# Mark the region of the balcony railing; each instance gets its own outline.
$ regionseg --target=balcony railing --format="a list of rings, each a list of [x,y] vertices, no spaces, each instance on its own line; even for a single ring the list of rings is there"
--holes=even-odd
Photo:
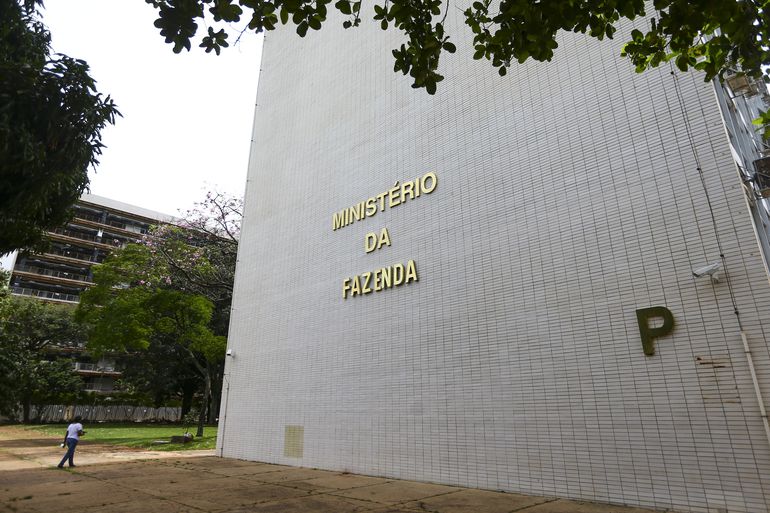
[[[104,250],[109,250],[122,247],[126,244],[116,238],[111,238],[103,237],[101,241],[98,241],[96,236],[91,235],[76,231],[58,228],[48,233],[50,237],[59,241],[72,242],[77,245],[87,247],[94,245]],[[84,243],[80,243],[79,241],[84,241]]]
[[[87,383],[83,385],[83,391],[90,392],[111,392],[115,391],[114,385],[101,384],[97,384]]]
[[[73,251],[64,250],[59,248],[50,248],[47,253],[80,260],[98,263],[101,262],[100,257],[95,257],[92,255],[79,252]]]
[[[74,280],[89,282],[88,276],[86,275],[70,272],[58,271],[40,267],[24,265],[18,265],[13,269],[19,271],[33,273],[38,275],[42,275]]]
[[[98,242],[96,236],[77,231],[61,228],[57,228],[51,231],[54,233],[82,240],[93,242]]]
[[[107,223],[110,227],[111,226],[130,232],[135,233],[139,235],[147,234],[149,230],[146,228],[137,226],[114,220],[108,220]]]
[[[72,222],[73,225],[85,225],[102,231],[102,242],[105,243],[111,239],[118,239],[122,242],[133,242],[149,232],[149,227],[127,223],[111,219],[103,220],[94,216],[78,215],[77,213]]]
[[[81,219],[88,220],[93,222],[102,223],[102,216],[88,213],[80,211],[76,211],[74,217],[77,219]]]
[[[73,362],[73,369],[77,371],[103,372],[116,372],[114,367],[106,366],[100,366],[97,364],[91,363]]]
[[[11,286],[11,292],[14,294],[57,300],[61,301],[78,302],[79,300],[79,296],[74,294],[59,293],[48,291],[15,286]]]

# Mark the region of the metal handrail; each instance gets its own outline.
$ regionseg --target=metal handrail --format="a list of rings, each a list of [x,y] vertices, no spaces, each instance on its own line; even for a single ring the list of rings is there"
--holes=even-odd
[[[17,265],[14,270],[33,273],[38,275],[42,275],[56,277],[66,279],[78,280],[80,281],[89,282],[87,275],[78,274],[78,273],[58,271],[34,266],[24,265]]]
[[[79,296],[74,294],[58,293],[54,292],[15,286],[11,286],[11,292],[20,295],[45,298],[64,301],[77,302],[79,301]]]

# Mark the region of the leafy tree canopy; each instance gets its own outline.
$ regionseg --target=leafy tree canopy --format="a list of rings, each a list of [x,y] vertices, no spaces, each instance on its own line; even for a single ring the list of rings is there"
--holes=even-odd
[[[203,426],[211,392],[212,377],[224,359],[226,339],[214,333],[210,327],[214,306],[210,300],[200,295],[177,289],[170,277],[168,267],[164,265],[154,266],[150,248],[140,244],[129,244],[123,249],[112,254],[104,263],[93,268],[95,285],[82,294],[77,313],[78,319],[89,327],[88,347],[98,353],[104,351],[149,352],[172,354],[178,359],[169,369],[191,369],[203,383],[204,388],[197,436],[203,435]],[[157,384],[144,383],[146,387],[157,389]]]
[[[0,413],[13,414],[18,404],[22,404],[24,421],[29,422],[30,405],[61,397],[67,394],[75,394],[81,389],[82,381],[72,370],[70,360],[51,359],[47,349],[52,346],[78,346],[84,339],[83,329],[74,321],[72,308],[67,305],[60,305],[34,299],[10,296],[0,300]]]
[[[512,64],[528,60],[550,61],[557,46],[556,35],[561,31],[585,33],[598,39],[613,38],[620,20],[649,16],[645,30],[634,30],[623,51],[640,72],[671,60],[683,71],[692,68],[704,71],[707,81],[730,70],[738,70],[755,77],[763,76],[763,67],[770,65],[770,13],[764,0],[654,0],[651,4],[640,0],[587,0],[580,2],[569,0],[469,0],[462,13],[473,36],[474,59],[488,59],[502,76]],[[308,0],[145,0],[156,8],[159,16],[154,24],[177,53],[189,48],[201,22],[208,27],[199,45],[207,51],[219,52],[229,45],[226,25],[259,32],[275,29],[278,24],[293,24],[298,35],[303,37],[311,30],[320,30],[327,19],[331,7],[346,16],[342,26],[350,28],[361,24],[361,0]],[[443,78],[437,71],[442,52],[454,53],[456,48],[445,31],[444,24],[448,9],[454,8],[448,0],[381,0],[375,3],[373,19],[384,31],[393,28],[404,33],[404,44],[393,50],[395,71],[411,75],[414,88],[424,88],[432,95]]]
[[[229,323],[229,314],[232,297],[238,242],[242,217],[243,203],[242,199],[212,190],[205,198],[182,216],[177,225],[161,225],[156,227],[143,239],[142,244],[149,248],[150,258],[145,268],[145,281],[150,281],[152,273],[159,274],[158,278],[164,283],[177,289],[200,295],[210,300],[214,305],[212,328],[218,335],[226,335]]]
[[[157,341],[153,341],[146,350],[134,352],[129,356],[122,357],[120,366],[122,374],[119,381],[120,391],[136,397],[144,397],[150,400],[155,408],[166,405],[169,400],[178,398],[182,399],[182,416],[189,412],[192,406],[193,395],[199,391],[201,383],[200,377],[189,361],[189,357],[179,347],[166,345]]]
[[[84,340],[82,328],[73,320],[73,308],[68,305],[62,305],[25,297],[12,296],[2,303],[0,311],[0,334],[2,334],[2,343],[25,351],[38,352],[50,346],[71,347],[80,345]]]
[[[224,340],[214,335],[208,328],[213,309],[212,303],[204,297],[173,289],[170,283],[162,278],[163,270],[149,268],[154,275],[148,277],[148,267],[151,257],[147,247],[137,244],[129,244],[123,249],[110,256],[104,263],[93,268],[95,286],[83,292],[76,316],[89,327],[88,346],[96,351],[115,350],[129,351],[146,350],[154,339],[183,348],[188,353],[212,361],[224,355]]]
[[[177,288],[200,294],[214,302],[227,301],[228,305],[232,295],[238,243],[243,206],[242,199],[218,192],[209,192],[204,200],[185,213],[176,225],[167,224],[154,227],[141,243],[150,249],[151,260],[148,269],[165,269],[165,275],[161,278],[167,282],[173,282]]]
[[[0,0],[0,131],[0,255],[15,249],[44,247],[44,230],[61,225],[69,219],[71,207],[88,186],[88,168],[96,165],[102,148],[101,131],[108,123],[112,124],[119,113],[113,101],[97,92],[86,62],[60,54],[52,54],[50,34],[41,22],[37,8],[42,0]]]
[[[136,391],[151,394],[157,404],[174,393],[183,396],[183,411],[189,409],[193,393],[202,385],[203,399],[199,412],[199,434],[206,414],[213,419],[218,398],[225,348],[242,211],[242,200],[217,192],[210,192],[178,221],[178,225],[163,225],[153,228],[140,244],[130,244],[112,255],[102,264],[93,268],[95,285],[81,296],[78,317],[90,326],[89,347],[96,351],[125,351],[129,353],[124,370],[124,384]],[[155,365],[164,372],[151,372]]]

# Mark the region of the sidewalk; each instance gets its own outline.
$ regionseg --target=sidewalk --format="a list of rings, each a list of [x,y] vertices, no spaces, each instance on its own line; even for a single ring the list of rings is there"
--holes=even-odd
[[[652,510],[469,489],[433,484],[364,476],[336,472],[219,458],[206,451],[158,452],[138,451],[85,443],[78,447],[75,469],[62,470],[54,468],[63,453],[52,439],[16,436],[18,430],[0,428],[0,512],[154,512],[225,512],[328,513],[644,513]]]

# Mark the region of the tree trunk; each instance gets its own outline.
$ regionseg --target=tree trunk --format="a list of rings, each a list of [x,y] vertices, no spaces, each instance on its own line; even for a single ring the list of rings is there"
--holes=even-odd
[[[192,408],[193,404],[193,398],[197,387],[197,383],[186,380],[183,385],[182,390],[182,401],[181,408],[180,421],[182,421]]]
[[[27,424],[31,423],[30,422],[31,402],[31,398],[27,397],[22,399],[22,404],[23,402],[22,409],[23,413],[22,418],[22,423]]]
[[[206,364],[205,382],[204,393],[201,402],[201,406],[196,437],[202,437],[204,432],[204,424],[206,419],[207,409],[211,391],[211,368],[208,362]]]
[[[155,392],[153,400],[153,404],[154,408],[158,408],[162,407],[165,403],[165,394],[162,392]]]
[[[221,388],[215,392],[217,393],[212,393],[211,403],[209,411],[209,423],[212,424],[217,423],[220,411],[221,401]]]
[[[213,424],[217,422],[219,416],[221,403],[223,380],[223,364],[216,364],[211,368],[214,369],[212,373],[213,377],[211,389],[211,397],[209,411],[209,424]]]

